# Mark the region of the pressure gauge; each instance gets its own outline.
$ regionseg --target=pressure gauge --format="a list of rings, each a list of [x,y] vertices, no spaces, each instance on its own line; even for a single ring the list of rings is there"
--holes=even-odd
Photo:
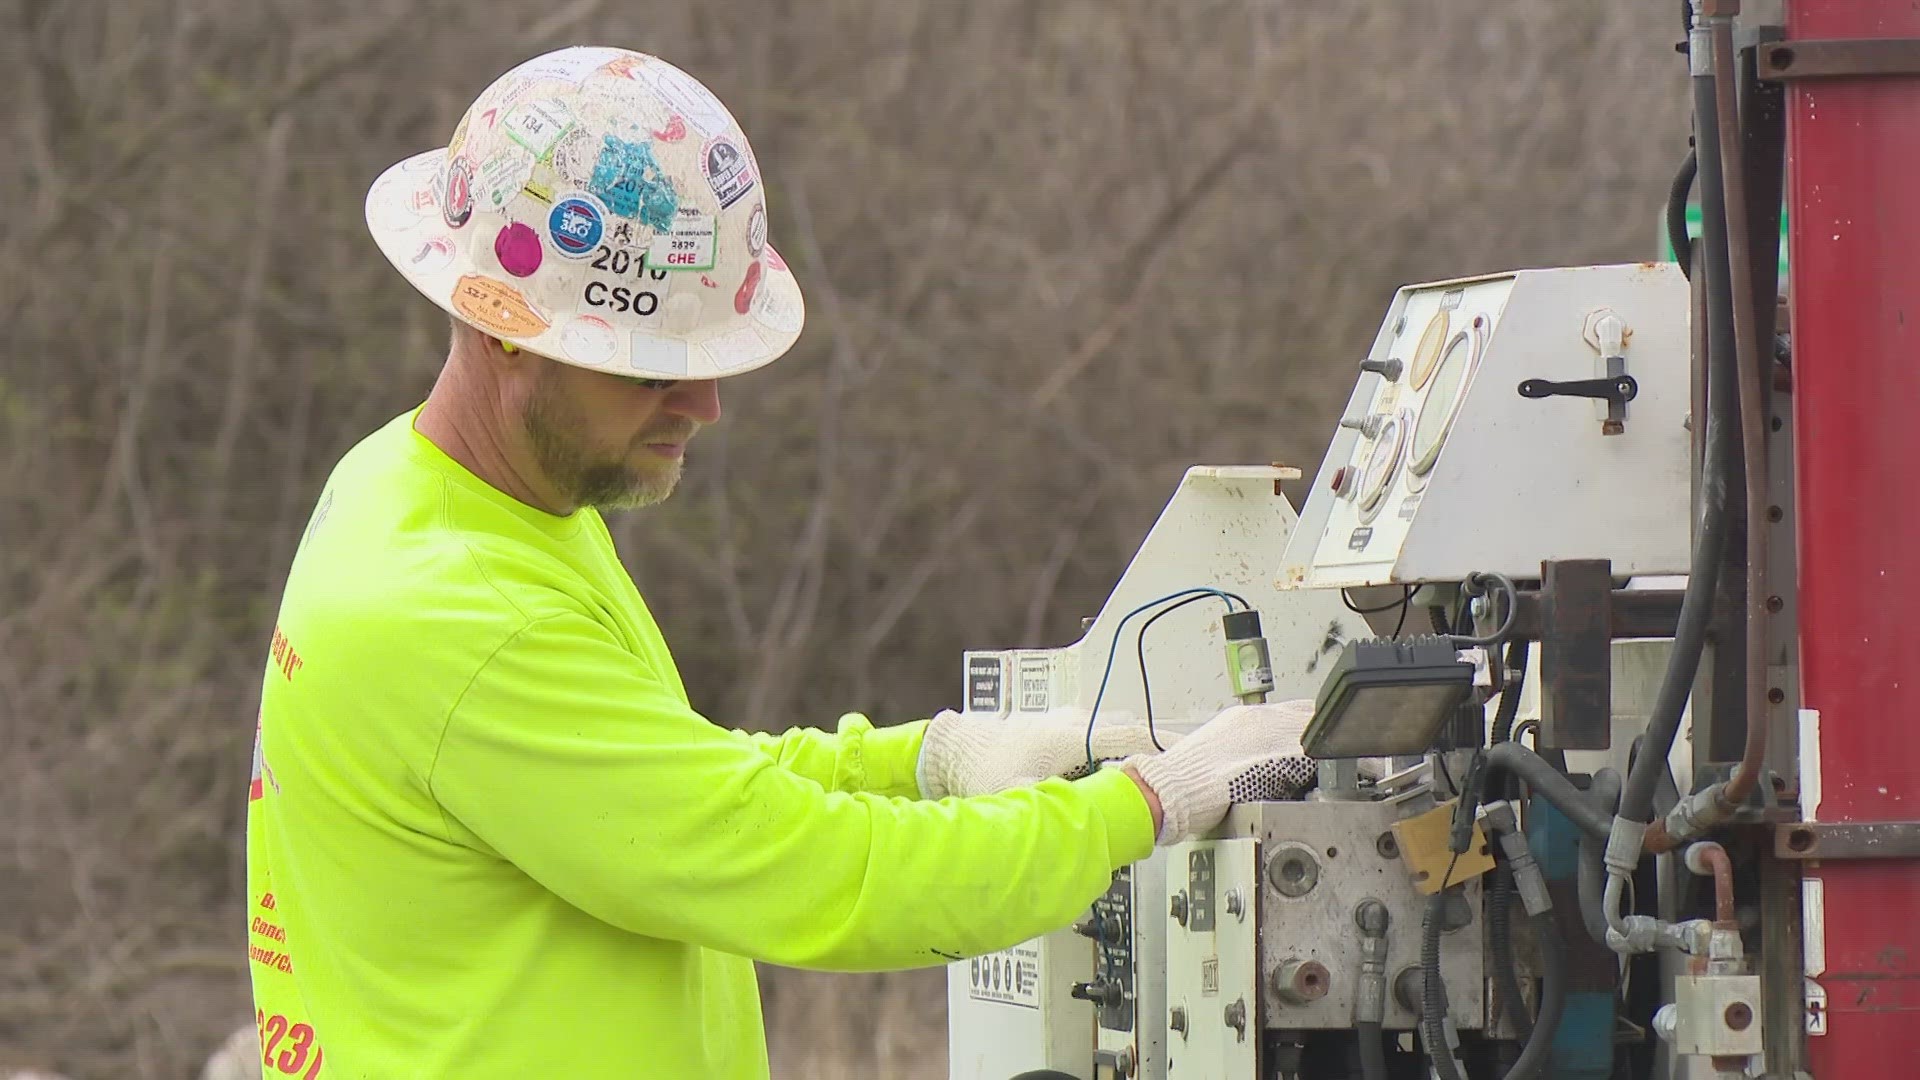
[[[1433,374],[1450,326],[1450,312],[1444,308],[1436,312],[1428,323],[1415,350],[1410,367],[1410,382],[1412,389],[1419,391]]]
[[[1370,449],[1361,477],[1358,506],[1363,523],[1370,522],[1377,513],[1404,457],[1408,430],[1411,425],[1411,413],[1403,409],[1384,420]]]
[[[1424,478],[1433,467],[1464,399],[1480,352],[1476,340],[1465,330],[1461,330],[1448,341],[1436,367],[1410,441],[1408,470],[1412,476]]]

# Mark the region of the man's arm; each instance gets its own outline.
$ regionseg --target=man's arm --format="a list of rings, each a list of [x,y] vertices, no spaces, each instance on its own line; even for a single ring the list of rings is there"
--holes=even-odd
[[[848,713],[840,717],[837,732],[808,728],[795,728],[776,735],[755,732],[747,737],[779,765],[830,790],[912,798],[921,798],[915,771],[928,722],[924,720],[878,729],[862,714]]]
[[[751,739],[705,721],[594,620],[573,612],[533,622],[493,656],[452,711],[428,782],[445,813],[450,840],[500,855],[577,908],[633,933],[688,942],[784,965],[842,970],[922,967],[1006,947],[1068,924],[1107,888],[1113,871],[1150,853],[1156,829],[1140,787],[1124,771],[1109,769],[1079,781],[1053,780],[991,796],[930,801],[835,791],[779,765]]]

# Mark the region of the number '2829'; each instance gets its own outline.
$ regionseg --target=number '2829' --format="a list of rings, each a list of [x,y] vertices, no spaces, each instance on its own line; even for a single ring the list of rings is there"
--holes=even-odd
[[[290,1023],[287,1017],[279,1014],[269,1015],[256,1009],[256,1025],[260,1033],[263,1066],[287,1075],[298,1075],[303,1080],[312,1080],[321,1074],[323,1052],[315,1044],[314,1028],[305,1023]]]

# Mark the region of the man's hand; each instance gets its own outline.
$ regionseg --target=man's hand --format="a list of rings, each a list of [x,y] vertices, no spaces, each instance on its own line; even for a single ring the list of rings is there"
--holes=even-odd
[[[1130,758],[1124,764],[1142,785],[1151,807],[1157,799],[1157,841],[1164,846],[1201,835],[1218,826],[1232,803],[1296,798],[1311,785],[1316,775],[1315,764],[1301,753],[1301,737],[1315,710],[1313,700],[1299,700],[1269,705],[1235,706],[1220,713],[1163,754]]]
[[[1090,772],[1087,751],[1087,710],[1065,709],[1006,718],[942,711],[928,722],[917,768],[917,780],[923,798],[981,795],[1033,784],[1051,777],[1078,777]],[[1092,729],[1092,749],[1095,760],[1112,760],[1156,753],[1147,727],[1124,716],[1102,713]],[[1157,735],[1162,746],[1172,747],[1179,736],[1162,730]]]

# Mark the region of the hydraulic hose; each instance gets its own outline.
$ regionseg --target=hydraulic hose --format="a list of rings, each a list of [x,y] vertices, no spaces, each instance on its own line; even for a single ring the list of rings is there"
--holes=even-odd
[[[1608,923],[1603,901],[1606,876],[1603,861],[1604,844],[1597,838],[1583,833],[1580,838],[1577,880],[1580,912],[1585,930],[1596,943],[1605,945]],[[1602,769],[1595,773],[1587,795],[1603,806],[1612,806],[1618,802],[1621,790],[1621,778],[1614,769]]]
[[[1557,925],[1552,913],[1547,912],[1537,918],[1537,936],[1543,965],[1539,1012],[1523,1051],[1505,1075],[1504,1080],[1533,1080],[1540,1076],[1550,1057],[1552,1043],[1564,1010],[1568,980],[1566,949],[1559,937]]]
[[[1489,776],[1498,769],[1509,772],[1531,787],[1533,796],[1544,798],[1563,813],[1584,833],[1604,840],[1608,837],[1612,820],[1611,805],[1604,808],[1587,793],[1581,791],[1565,776],[1544,759],[1520,743],[1508,741],[1493,746],[1486,753],[1485,768]]]
[[[1698,168],[1695,150],[1690,148],[1671,184],[1666,207],[1665,221],[1669,243],[1684,275],[1690,280],[1693,272],[1689,255],[1689,242],[1685,218],[1686,202]]]
[[[1625,783],[1618,813],[1622,820],[1643,827],[1652,820],[1652,799],[1659,772],[1665,770],[1699,664],[1712,611],[1726,539],[1727,474],[1736,419],[1734,412],[1734,384],[1737,377],[1732,293],[1726,237],[1727,225],[1712,74],[1693,77],[1697,165],[1702,205],[1702,256],[1706,275],[1708,342],[1707,426],[1699,489],[1701,505],[1688,581],[1667,667],[1640,754]]]
[[[1385,1034],[1382,1023],[1377,1021],[1360,1022],[1356,1027],[1363,1080],[1388,1080],[1385,1049]]]

